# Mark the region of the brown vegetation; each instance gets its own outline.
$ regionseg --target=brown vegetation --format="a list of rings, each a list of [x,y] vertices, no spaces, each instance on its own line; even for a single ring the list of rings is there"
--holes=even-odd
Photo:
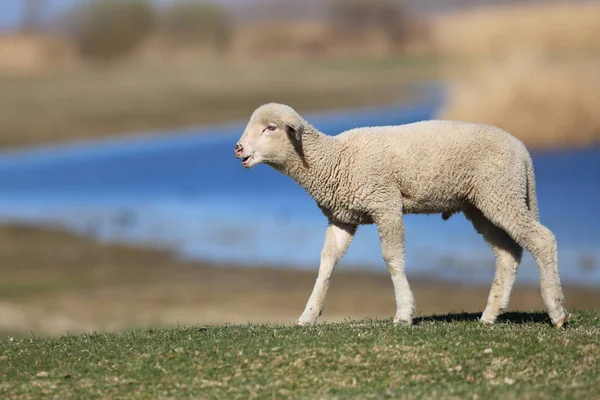
[[[441,118],[486,123],[501,127],[523,140],[527,145],[540,148],[578,146],[594,144],[600,142],[600,68],[599,62],[565,61],[558,62],[542,58],[517,57],[488,66],[457,83],[452,87],[446,104],[440,115]]]
[[[448,58],[469,56],[484,61],[473,68],[463,69],[457,82],[452,85],[447,103],[440,114],[441,118],[480,122],[500,126],[523,140],[527,145],[539,148],[588,145],[600,142],[600,64],[597,56],[600,51],[600,2],[553,2],[471,10],[441,17],[433,24],[432,37],[433,48]]]
[[[36,73],[41,71],[50,69],[63,68],[75,61],[76,55],[72,47],[69,42],[52,37],[33,34],[20,34],[16,33],[14,34],[0,36],[0,72],[7,73]]]
[[[310,19],[275,18],[246,21],[242,19],[233,20],[228,10],[210,2],[178,1],[164,7],[151,7],[149,3],[141,0],[94,0],[75,7],[66,14],[59,25],[68,35],[70,45],[80,57],[110,59],[160,53],[154,60],[169,59],[174,52],[194,54],[198,58],[207,58],[219,54],[236,58],[269,57],[279,58],[296,57],[332,57],[359,54],[363,57],[422,53],[450,57],[502,56],[516,52],[563,53],[598,51],[600,46],[600,3],[559,1],[473,8],[426,19],[410,13],[411,6],[392,0],[332,0],[321,5],[321,17]],[[42,47],[45,41],[40,38],[35,46]],[[4,63],[12,57],[5,51]]]
[[[600,2],[580,2],[562,1],[525,4],[516,4],[508,6],[479,8],[443,15],[431,21],[430,43],[431,51],[447,56],[501,56],[518,52],[531,52],[542,53],[587,52],[600,50]]]
[[[155,24],[153,9],[149,2],[142,0],[95,0],[78,4],[63,17],[64,28],[81,57],[106,60],[129,55],[143,43],[153,29]]]
[[[422,23],[410,15],[402,3],[395,0],[333,0],[324,2],[321,18],[306,19],[274,18],[266,22],[260,18],[255,22],[240,25],[237,29],[233,55],[283,57],[362,57],[388,57],[401,54],[406,54],[416,37],[422,37],[426,32]]]
[[[27,20],[23,22],[26,31],[55,35],[62,32],[67,39],[62,41],[73,49],[81,61],[112,61],[150,55],[154,61],[169,60],[173,54],[189,53],[200,59],[223,55],[236,58],[240,56],[247,58],[267,57],[276,58],[325,56],[333,57],[350,53],[365,56],[388,55],[401,52],[416,30],[412,30],[413,23],[400,3],[394,0],[356,0],[332,1],[323,6],[323,18],[309,21],[285,18],[272,18],[258,21],[234,20],[229,11],[216,3],[181,0],[157,7],[144,0],[92,0],[76,5],[65,13],[56,24],[53,34]],[[39,47],[44,43],[40,36]]]
[[[306,58],[321,57],[327,52],[326,39],[328,32],[327,27],[318,21],[297,21],[293,22],[283,21],[273,21],[268,24],[260,23],[248,23],[242,28],[238,27],[236,35],[229,55],[237,59],[274,58]]]
[[[14,226],[0,226],[0,331],[24,334],[61,334],[95,330],[108,331],[128,328],[182,324],[215,324],[231,322],[293,322],[301,311],[313,284],[316,272],[257,268],[239,268],[195,262],[177,262],[168,252],[117,245],[104,245],[68,234],[47,230]],[[325,321],[370,317],[390,318],[395,310],[391,281],[385,269],[379,274],[345,271],[342,265],[333,282],[324,317]],[[418,315],[464,311],[477,312],[484,305],[489,287],[457,284],[413,279],[412,284],[418,304]],[[516,287],[511,300],[511,310],[542,310],[543,306],[537,287]],[[597,289],[567,287],[565,291],[571,308],[592,309],[600,306]]]
[[[172,46],[197,46],[203,43],[207,43],[219,52],[224,52],[228,51],[231,44],[233,32],[233,23],[227,12],[222,8],[210,3],[200,3],[188,0],[173,3],[166,7],[158,17],[159,25],[159,32],[168,42]]]

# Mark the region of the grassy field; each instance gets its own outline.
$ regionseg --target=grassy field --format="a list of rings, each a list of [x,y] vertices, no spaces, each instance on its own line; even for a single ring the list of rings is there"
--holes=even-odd
[[[141,330],[112,334],[88,334],[50,339],[31,338],[0,341],[0,396],[13,399],[40,398],[152,398],[156,399],[195,398],[473,398],[529,399],[597,398],[600,388],[600,312],[576,312],[565,330],[554,329],[537,313],[510,314],[494,327],[483,326],[476,321],[477,315],[467,314],[422,317],[414,327],[396,327],[388,320],[368,320],[323,324],[313,327],[266,325],[195,326],[158,330]]]
[[[406,84],[435,76],[436,65],[431,61],[400,58],[382,60],[326,61],[283,61],[205,62],[166,66],[127,64],[111,67],[91,66],[45,73],[22,75],[0,75],[0,143],[0,147],[23,146],[92,139],[236,120],[246,120],[254,109],[264,102],[274,101],[287,103],[304,112],[337,109],[402,102],[415,95],[406,88]]]

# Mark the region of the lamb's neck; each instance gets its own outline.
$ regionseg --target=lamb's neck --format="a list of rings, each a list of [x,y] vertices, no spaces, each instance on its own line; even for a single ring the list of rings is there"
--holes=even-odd
[[[340,155],[341,154],[339,142],[335,139],[317,131],[313,131],[303,136],[302,149],[302,156],[298,155],[290,160],[285,165],[280,168],[281,172],[289,176],[305,189],[317,202],[321,204],[329,202],[341,180]]]

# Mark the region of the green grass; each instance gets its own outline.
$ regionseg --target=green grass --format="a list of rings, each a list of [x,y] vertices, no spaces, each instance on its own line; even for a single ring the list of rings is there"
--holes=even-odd
[[[413,327],[395,326],[389,321],[352,321],[336,324],[321,324],[315,327],[250,325],[178,327],[164,330],[142,330],[113,334],[89,334],[48,339],[32,338],[1,340],[0,345],[0,397],[5,398],[279,398],[522,398],[592,398],[600,394],[600,312],[574,312],[566,329],[556,330],[545,319],[545,314],[533,313],[508,314],[494,327],[482,326],[476,320],[479,314],[464,314],[422,318]]]

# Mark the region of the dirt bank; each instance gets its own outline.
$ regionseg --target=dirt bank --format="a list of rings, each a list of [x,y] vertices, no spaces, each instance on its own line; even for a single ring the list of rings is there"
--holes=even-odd
[[[211,324],[255,322],[293,322],[302,310],[314,283],[317,271],[300,271],[259,268],[239,268],[223,265],[218,266],[196,262],[178,262],[167,252],[123,246],[103,245],[93,241],[54,231],[14,226],[0,226],[0,332],[7,334],[64,334],[68,332],[121,330],[126,328],[189,324]],[[348,318],[391,318],[395,312],[391,282],[385,271],[380,273],[348,272],[341,265],[333,281],[323,320],[330,321]],[[473,286],[414,278],[410,280],[417,300],[417,314],[422,315],[463,311],[478,312],[485,307],[489,286]],[[566,287],[567,307],[581,309],[600,308],[600,288]],[[543,310],[538,287],[516,287],[510,305],[510,310]]]

